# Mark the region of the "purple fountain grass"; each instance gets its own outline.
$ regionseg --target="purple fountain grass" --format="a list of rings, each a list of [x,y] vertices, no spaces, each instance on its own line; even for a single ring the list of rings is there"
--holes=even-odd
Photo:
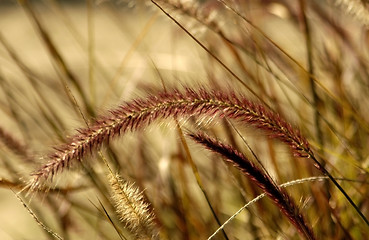
[[[176,118],[196,116],[197,117],[208,117],[212,118],[216,116],[223,118],[229,118],[262,130],[269,136],[280,140],[288,145],[296,157],[311,158],[317,168],[330,178],[330,179],[355,209],[360,216],[369,227],[369,222],[359,208],[341,186],[316,158],[307,141],[298,130],[294,128],[279,115],[260,104],[255,103],[242,96],[237,95],[233,92],[226,92],[218,90],[206,90],[204,87],[197,91],[188,88],[184,91],[174,90],[164,92],[149,96],[144,99],[138,99],[124,103],[116,109],[111,111],[109,115],[103,116],[99,118],[91,124],[89,128],[80,129],[77,134],[68,139],[66,143],[57,148],[49,157],[49,162],[44,165],[37,171],[33,173],[33,177],[29,183],[29,187],[32,191],[40,187],[48,179],[53,177],[57,172],[69,167],[74,161],[80,161],[89,154],[100,148],[103,144],[129,130],[133,131],[139,129],[148,125],[155,120],[162,118]]]
[[[315,239],[313,232],[310,226],[306,221],[295,203],[286,191],[275,183],[272,178],[242,154],[229,145],[224,144],[217,140],[208,136],[203,133],[188,135],[196,142],[204,146],[211,151],[221,155],[238,168],[253,182],[264,191],[269,198],[278,206],[281,211],[290,221],[302,235],[306,237],[306,239]]]
[[[31,184],[32,188],[38,187],[45,180],[53,177],[57,172],[69,167],[73,162],[80,161],[89,154],[100,148],[103,144],[125,132],[131,130],[136,130],[148,125],[155,120],[172,117],[178,118],[195,116],[200,117],[212,117],[217,116],[221,118],[225,118],[233,119],[251,126],[261,129],[272,138],[276,138],[288,144],[295,156],[304,157],[314,156],[306,139],[294,128],[277,114],[259,104],[254,103],[242,96],[238,96],[233,92],[226,93],[218,90],[206,90],[204,87],[197,91],[187,88],[185,91],[173,90],[152,95],[144,99],[138,99],[124,103],[116,109],[111,111],[107,116],[103,116],[99,118],[87,128],[79,129],[77,134],[68,139],[66,143],[56,148],[56,151],[49,155],[49,161],[33,174],[33,178]]]

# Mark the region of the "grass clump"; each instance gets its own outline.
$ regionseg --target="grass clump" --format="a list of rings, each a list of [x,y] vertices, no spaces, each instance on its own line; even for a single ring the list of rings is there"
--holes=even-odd
[[[180,0],[114,1],[88,1],[73,4],[55,1],[22,1],[4,4],[0,11],[0,61],[0,109],[2,120],[0,125],[1,159],[0,176],[1,198],[7,208],[14,212],[20,204],[10,199],[19,198],[27,210],[13,216],[27,227],[31,221],[36,225],[19,230],[13,226],[1,228],[0,239],[22,238],[95,239],[297,239],[365,239],[369,238],[368,166],[369,120],[367,116],[368,64],[366,33],[367,5],[360,1],[272,1],[184,1]],[[209,155],[204,148],[214,153]]]

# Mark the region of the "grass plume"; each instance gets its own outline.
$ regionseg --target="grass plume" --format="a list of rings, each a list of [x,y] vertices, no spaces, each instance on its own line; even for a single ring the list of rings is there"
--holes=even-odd
[[[148,125],[155,120],[162,118],[163,119],[171,117],[189,117],[194,116],[211,118],[217,116],[221,118],[225,117],[230,118],[262,130],[269,136],[280,140],[288,145],[296,157],[311,158],[318,169],[328,176],[335,185],[342,193],[369,227],[369,222],[359,208],[341,186],[316,158],[307,141],[298,130],[294,128],[286,121],[281,118],[279,114],[267,109],[262,104],[257,104],[233,92],[229,92],[214,90],[209,91],[202,87],[199,91],[188,88],[182,92],[175,89],[169,92],[165,91],[156,95],[149,96],[145,99],[138,99],[122,104],[118,109],[112,110],[110,115],[101,117],[87,128],[78,130],[78,134],[74,135],[67,143],[57,148],[57,151],[50,155],[50,161],[33,174],[33,178],[29,184],[31,190],[37,188],[47,179],[54,176],[57,172],[69,167],[75,161],[82,161],[86,155],[95,151],[115,137],[128,131],[133,131]]]
[[[82,161],[87,155],[95,151],[112,139],[128,131],[136,130],[143,127],[160,118],[186,117],[195,116],[211,118],[217,116],[221,118],[225,117],[239,121],[255,127],[261,129],[271,137],[276,138],[288,144],[295,156],[304,157],[308,157],[313,154],[306,139],[296,130],[276,113],[266,109],[264,106],[251,102],[246,97],[238,96],[233,92],[225,93],[224,91],[200,89],[201,90],[195,90],[187,88],[185,91],[174,90],[167,92],[167,91],[150,96],[145,99],[138,99],[122,104],[119,108],[112,110],[108,116],[103,116],[91,124],[89,128],[79,129],[77,134],[72,137],[63,145],[56,148],[56,151],[49,156],[49,161],[33,174],[34,177],[31,183],[31,188],[37,188],[43,181],[53,177],[57,172],[66,169],[74,162]]]
[[[109,173],[109,182],[112,189],[112,199],[115,204],[116,210],[120,220],[134,237],[137,239],[158,239],[158,232],[154,222],[154,216],[150,209],[148,204],[144,198],[142,193],[134,184],[129,182],[125,180],[117,174]]]
[[[281,211],[304,237],[307,239],[315,239],[311,226],[309,225],[292,199],[284,189],[279,186],[262,170],[242,154],[229,145],[226,145],[217,140],[210,137],[203,133],[199,133],[197,134],[189,134],[190,137],[196,142],[204,146],[211,151],[217,153],[225,158],[239,169],[254,183],[265,192],[268,197],[276,204]]]

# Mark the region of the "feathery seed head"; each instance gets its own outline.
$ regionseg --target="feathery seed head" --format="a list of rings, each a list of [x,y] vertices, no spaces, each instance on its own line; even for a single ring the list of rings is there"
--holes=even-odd
[[[35,186],[51,177],[59,171],[69,167],[74,161],[82,161],[84,157],[98,149],[104,144],[123,133],[129,131],[134,131],[150,124],[155,120],[169,118],[169,117],[178,119],[191,117],[193,116],[214,118],[214,116],[221,118],[229,118],[262,130],[271,137],[286,143],[291,149],[294,155],[301,157],[311,156],[313,154],[306,139],[294,128],[277,114],[267,109],[263,106],[252,102],[246,98],[238,95],[233,92],[227,92],[216,90],[207,90],[201,87],[198,91],[188,88],[183,91],[175,90],[162,92],[155,95],[150,96],[145,99],[138,99],[124,103],[116,109],[111,111],[109,115],[101,117],[93,123],[88,128],[82,129],[54,152],[49,157],[50,161],[34,173],[34,178],[31,185]]]
[[[111,174],[110,172],[109,177],[109,182],[112,189],[112,198],[115,204],[116,210],[121,222],[124,223],[126,228],[138,239],[156,239],[158,235],[158,231],[156,226],[154,222],[154,215],[149,208],[149,204],[146,202],[142,193],[138,188],[123,179],[118,175]]]
[[[280,210],[306,239],[315,239],[313,232],[301,213],[299,209],[287,192],[279,186],[261,169],[248,159],[241,153],[234,149],[232,146],[224,144],[217,140],[210,137],[203,133],[188,135],[195,141],[211,151],[219,154],[225,158],[229,162],[233,164],[238,168],[254,183],[265,192],[268,197],[278,206]]]

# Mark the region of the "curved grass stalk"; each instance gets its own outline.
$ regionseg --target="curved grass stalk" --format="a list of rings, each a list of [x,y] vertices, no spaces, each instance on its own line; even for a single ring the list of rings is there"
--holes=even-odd
[[[268,195],[265,193],[263,193],[249,201],[236,212],[223,223],[207,240],[210,240],[214,238],[219,232],[220,231],[238,215],[245,209],[251,205],[255,203],[266,196]],[[330,178],[326,176],[317,176],[315,177],[311,177],[300,179],[290,181],[279,185],[279,186],[283,188],[300,184],[308,182],[318,181],[322,181]],[[340,178],[336,178],[336,180],[352,181],[357,182],[357,180],[353,180]]]
[[[331,180],[342,193],[369,227],[369,222],[349,196],[326,169],[322,165],[317,159],[310,147],[308,142],[297,129],[293,128],[288,122],[281,118],[279,114],[265,108],[264,105],[257,104],[244,97],[236,95],[234,92],[228,92],[216,90],[207,90],[203,88],[197,91],[188,88],[184,91],[177,90],[167,91],[150,96],[145,99],[138,99],[124,103],[116,109],[111,111],[110,115],[102,116],[94,122],[87,128],[81,129],[64,144],[57,148],[49,157],[49,161],[33,174],[33,178],[30,183],[30,190],[40,187],[44,181],[52,177],[58,172],[68,168],[74,161],[81,161],[85,157],[107,143],[112,139],[128,131],[132,131],[140,129],[148,125],[157,119],[189,117],[193,116],[214,118],[215,116],[232,119],[253,127],[263,130],[269,136],[279,140],[287,144],[295,157],[309,158],[313,160],[316,167],[331,179]]]
[[[19,194],[15,193],[14,193],[17,198],[27,210],[28,212],[31,216],[36,222],[39,226],[54,238],[59,240],[63,240],[63,238],[58,234],[50,228],[43,223],[31,209],[24,201],[20,196]]]
[[[210,240],[214,238],[219,232],[220,231],[238,215],[245,209],[251,205],[255,203],[266,196],[268,195],[265,193],[263,193],[261,194],[249,201],[242,207],[224,222],[207,240]],[[328,179],[328,177],[324,176],[320,176],[316,177],[312,177],[306,178],[290,181],[280,185],[279,186],[283,188],[299,184],[306,183],[304,182],[320,181]]]

